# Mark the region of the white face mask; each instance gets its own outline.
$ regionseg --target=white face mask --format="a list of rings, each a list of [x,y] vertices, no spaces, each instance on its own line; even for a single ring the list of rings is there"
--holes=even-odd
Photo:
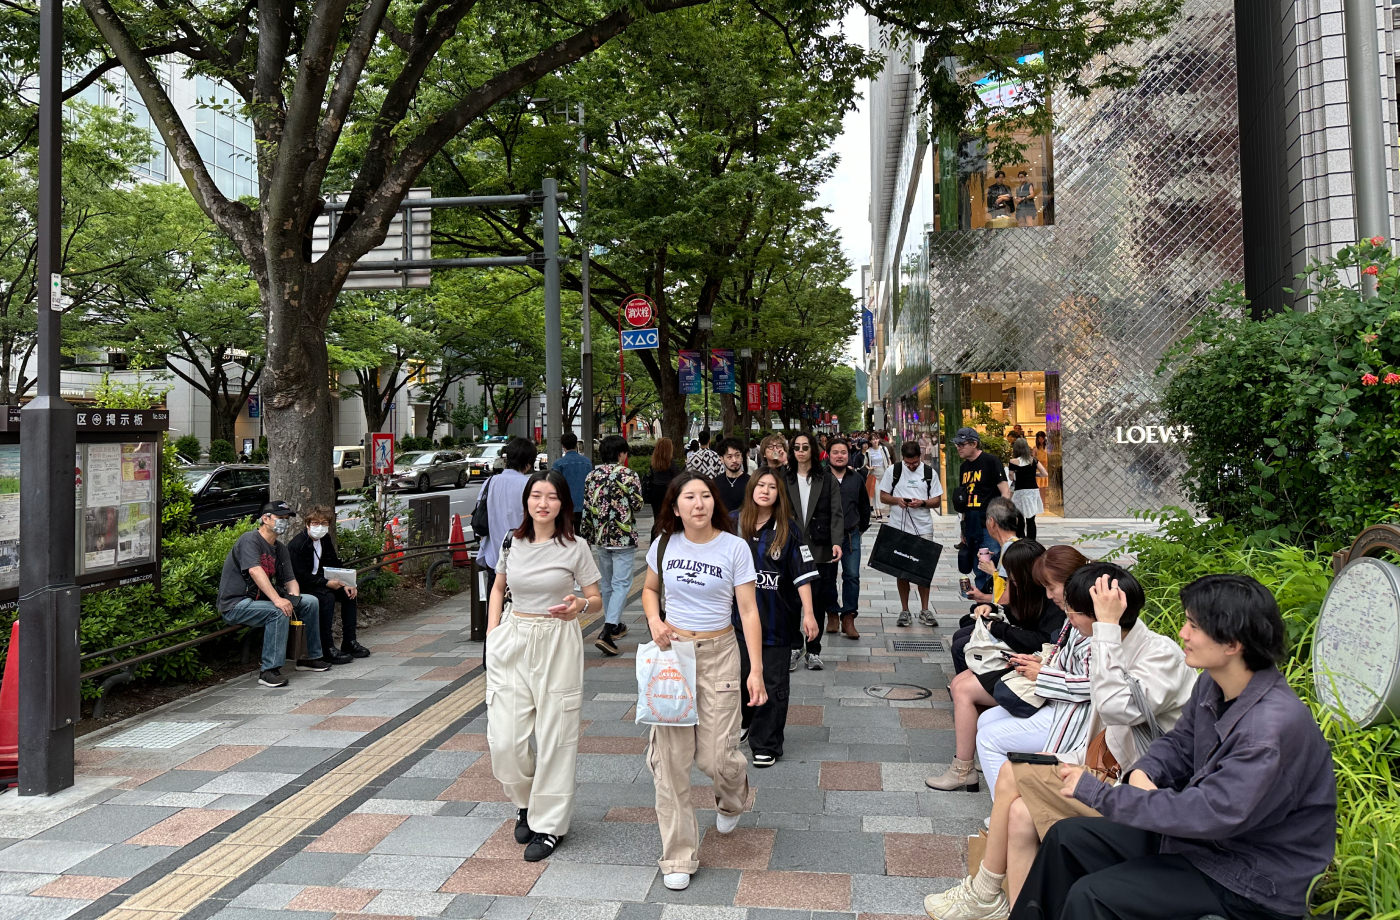
[[[318,540],[324,538],[328,533],[329,529],[327,525],[319,525],[312,525],[307,528],[307,532],[312,539]]]

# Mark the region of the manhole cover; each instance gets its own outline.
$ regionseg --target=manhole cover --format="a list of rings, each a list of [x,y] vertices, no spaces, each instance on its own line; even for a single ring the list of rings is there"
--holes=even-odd
[[[927,699],[931,696],[931,690],[921,686],[909,684],[895,683],[870,686],[864,689],[867,694],[876,698],[895,701],[907,701]]]
[[[892,641],[893,651],[940,651],[945,647],[940,639],[897,639]]]
[[[98,747],[115,747],[149,749],[167,749],[175,747],[207,731],[221,727],[223,723],[206,721],[194,721],[192,722],[151,722],[119,734],[96,745]]]

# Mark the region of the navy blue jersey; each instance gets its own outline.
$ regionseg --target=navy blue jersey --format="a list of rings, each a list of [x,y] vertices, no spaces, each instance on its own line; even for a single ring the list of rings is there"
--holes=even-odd
[[[800,538],[800,525],[794,520],[789,523],[789,538],[779,559],[770,558],[769,550],[775,531],[774,522],[770,519],[753,538],[746,541],[754,555],[756,574],[756,602],[763,628],[763,645],[768,646],[789,647],[799,634],[802,609],[797,585],[813,583],[818,575],[811,551]],[[742,633],[742,627],[736,603],[732,616],[734,627]]]

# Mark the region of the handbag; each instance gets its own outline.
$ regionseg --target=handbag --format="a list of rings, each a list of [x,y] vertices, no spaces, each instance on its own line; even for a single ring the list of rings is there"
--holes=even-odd
[[[488,478],[482,488],[470,516],[470,523],[475,537],[483,547],[489,538],[489,520],[487,498],[492,479]]]
[[[294,619],[289,621],[288,640],[288,657],[295,662],[309,658],[306,635],[306,625],[302,620]]]
[[[1087,747],[1085,755],[1085,766],[1103,781],[1113,783],[1117,781],[1121,771],[1121,767],[1109,748],[1106,741],[1106,729],[1100,731],[1091,738]]]
[[[994,686],[992,695],[995,701],[1012,715],[1021,718],[1025,718],[1035,714],[1047,701],[1036,693],[1036,682],[1013,670],[1003,675]],[[1059,643],[1042,645],[1041,658],[1042,662],[1050,662],[1058,652]],[[1062,629],[1060,636],[1062,640],[1066,634],[1068,629]]]
[[[972,633],[963,651],[968,668],[975,674],[982,675],[1010,668],[1009,655],[1013,652],[1006,643],[996,638],[990,631],[987,618],[978,617]]]
[[[885,574],[922,586],[929,586],[943,548],[941,544],[889,525],[881,525],[869,558],[869,566]]]

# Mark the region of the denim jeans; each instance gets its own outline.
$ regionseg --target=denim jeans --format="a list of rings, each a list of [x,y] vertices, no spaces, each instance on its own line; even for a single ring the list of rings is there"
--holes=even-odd
[[[858,616],[861,559],[862,551],[860,530],[855,529],[847,532],[841,563],[841,602],[839,606],[839,613]]]
[[[264,600],[243,599],[221,616],[226,622],[264,628],[261,669],[265,671],[280,667],[286,659],[289,627],[289,619],[274,603]],[[319,604],[314,596],[304,594],[298,597],[287,596],[293,605],[295,618],[304,624],[308,653],[311,659],[322,658],[319,624]]]
[[[606,624],[619,625],[631,583],[635,552],[634,547],[595,547],[595,558],[600,574],[600,585]]]
[[[985,593],[990,591],[993,579],[991,575],[981,571],[978,567],[978,551],[984,547],[991,551],[994,564],[999,561],[1001,546],[988,534],[985,524],[985,510],[964,511],[962,525],[964,546],[959,555],[959,571],[964,575],[973,574],[975,588]]]

